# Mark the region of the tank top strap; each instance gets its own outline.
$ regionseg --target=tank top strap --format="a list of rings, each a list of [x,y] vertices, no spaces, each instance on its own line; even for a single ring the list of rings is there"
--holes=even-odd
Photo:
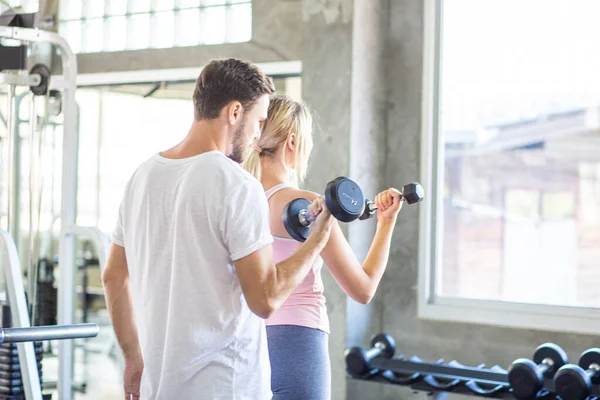
[[[291,187],[291,186],[285,183],[281,183],[281,184],[276,185],[269,189],[265,191],[266,197],[267,195],[267,200],[268,200],[276,193],[281,190],[286,188]]]

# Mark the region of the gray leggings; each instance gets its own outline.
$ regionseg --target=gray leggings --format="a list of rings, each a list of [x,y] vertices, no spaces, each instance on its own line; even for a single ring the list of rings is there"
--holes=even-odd
[[[294,325],[276,325],[267,327],[268,346],[271,365],[271,387],[273,394],[273,400],[331,400],[331,380],[330,361],[328,349],[328,334],[320,330]]]

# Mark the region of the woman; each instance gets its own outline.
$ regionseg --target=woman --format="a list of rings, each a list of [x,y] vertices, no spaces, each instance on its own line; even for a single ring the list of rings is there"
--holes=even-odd
[[[334,225],[330,238],[321,255],[305,279],[272,317],[266,321],[269,352],[271,364],[273,399],[292,400],[296,399],[329,400],[331,391],[331,378],[328,348],[329,325],[321,276],[321,269],[324,261],[336,281],[346,294],[359,303],[366,304],[372,299],[384,272],[388,259],[392,234],[398,213],[401,207],[401,195],[396,189],[389,189],[378,194],[375,199],[377,207],[377,230],[365,262],[361,265],[342,233],[339,224]],[[306,198],[312,202],[318,194],[297,189],[292,178],[294,172],[301,181],[305,177],[307,164],[312,147],[312,118],[308,109],[303,105],[285,96],[272,96],[262,134],[242,166],[261,181],[269,201],[271,230],[275,241],[273,245],[274,261],[279,262],[289,257],[301,244],[288,235],[283,225],[282,214],[285,205],[296,198]]]

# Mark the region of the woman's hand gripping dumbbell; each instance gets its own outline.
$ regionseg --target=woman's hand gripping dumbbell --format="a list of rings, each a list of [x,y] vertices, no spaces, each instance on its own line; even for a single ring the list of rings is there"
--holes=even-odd
[[[358,218],[361,220],[369,219],[375,215],[379,209],[379,213],[387,211],[393,204],[393,201],[397,198],[402,201],[405,201],[409,204],[417,203],[423,200],[424,196],[424,190],[420,183],[416,182],[412,182],[404,186],[401,193],[395,189],[391,188],[386,191],[382,192],[376,197],[376,201],[374,202],[366,198],[363,214]],[[384,204],[385,208],[378,207],[378,204]]]

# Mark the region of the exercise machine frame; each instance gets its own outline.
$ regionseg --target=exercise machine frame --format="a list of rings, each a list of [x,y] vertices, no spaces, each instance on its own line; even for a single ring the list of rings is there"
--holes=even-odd
[[[75,258],[75,237],[86,236],[94,242],[98,251],[100,262],[105,262],[108,245],[107,237],[95,227],[81,227],[76,224],[78,148],[77,107],[75,98],[77,69],[77,59],[66,40],[56,33],[36,29],[0,26],[0,38],[16,40],[24,44],[35,42],[49,43],[55,46],[62,60],[62,75],[51,76],[48,90],[62,90],[63,131],[60,230],[59,247],[60,277],[58,283],[58,325],[72,325],[74,317]],[[12,104],[14,99],[15,86],[34,86],[41,81],[38,74],[16,74],[0,72],[0,84],[9,84],[9,108],[6,119],[9,136],[9,164],[10,171],[9,184],[15,180],[14,162],[14,136],[15,130]],[[58,398],[62,400],[72,400],[73,354],[73,341],[60,341],[58,345],[58,380],[57,384]],[[20,301],[18,295],[11,295],[11,306],[13,310],[13,319],[19,328],[29,323],[24,296]],[[13,271],[7,281],[12,283],[13,289],[22,287],[22,275],[15,273],[20,266],[15,247],[13,256],[17,258],[12,260],[6,271]],[[9,198],[9,231],[13,230],[16,205],[12,194]],[[33,379],[37,374],[35,361],[22,363],[28,370],[28,379]],[[33,356],[33,344],[19,344],[25,349],[23,357]],[[9,242],[14,242],[8,232],[4,237],[6,245],[10,247]],[[27,394],[27,399],[39,399],[37,392]]]

